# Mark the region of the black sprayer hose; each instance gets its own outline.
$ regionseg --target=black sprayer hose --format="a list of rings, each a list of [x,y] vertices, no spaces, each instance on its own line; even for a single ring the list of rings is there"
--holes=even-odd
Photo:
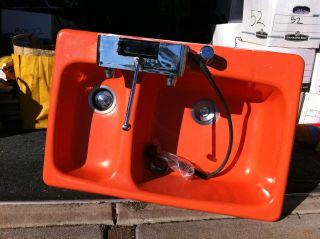
[[[206,77],[213,88],[222,104],[225,113],[227,118],[229,130],[229,142],[226,154],[224,159],[220,166],[214,171],[210,173],[205,173],[198,170],[197,169],[194,175],[204,179],[209,179],[215,176],[221,172],[222,171],[229,160],[232,149],[233,143],[233,125],[231,116],[229,108],[224,97],[219,88],[215,82],[204,61],[200,61],[200,68],[203,73]]]

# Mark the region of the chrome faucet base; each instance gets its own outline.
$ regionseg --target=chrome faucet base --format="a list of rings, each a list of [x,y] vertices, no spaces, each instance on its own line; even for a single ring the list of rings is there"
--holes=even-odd
[[[147,73],[160,74],[167,76],[166,86],[174,86],[178,77],[184,76],[185,67],[189,50],[188,46],[178,43],[153,40],[138,40],[133,38],[120,36],[111,34],[99,34],[98,39],[97,64],[98,65],[105,68],[105,73],[107,78],[113,77],[114,73],[114,69],[118,69],[134,71],[133,79],[124,122],[122,129],[126,131],[130,130],[131,127],[129,122],[134,95],[139,71]]]

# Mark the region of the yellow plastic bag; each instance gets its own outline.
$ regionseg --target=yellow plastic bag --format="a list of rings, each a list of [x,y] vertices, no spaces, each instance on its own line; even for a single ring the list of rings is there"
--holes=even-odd
[[[20,89],[20,104],[23,128],[32,129],[37,129],[46,128],[47,124],[49,105],[51,82],[52,78],[53,62],[54,61],[53,56],[54,51],[48,50],[42,50],[36,49],[33,51],[28,47],[19,47],[15,46],[15,52],[12,56],[16,78]]]
[[[13,65],[13,61],[11,56],[5,56],[0,58],[0,78],[8,81],[9,80],[13,80],[17,79],[15,77]]]
[[[5,57],[1,57],[0,60],[0,67],[1,69],[2,65],[12,61],[12,57],[10,56],[3,56]]]

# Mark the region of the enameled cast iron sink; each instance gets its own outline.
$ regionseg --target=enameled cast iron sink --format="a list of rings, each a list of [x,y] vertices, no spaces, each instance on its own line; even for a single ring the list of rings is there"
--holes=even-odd
[[[151,172],[144,156],[144,150],[147,144],[157,142],[163,150],[182,156],[206,171],[212,171],[219,166],[224,157],[228,143],[228,130],[226,116],[214,91],[199,69],[194,68],[187,62],[184,77],[178,77],[175,87],[166,86],[166,77],[162,75],[143,73],[139,74],[131,118],[132,130],[126,131],[122,130],[133,73],[125,70],[116,70],[112,78],[107,79],[104,68],[97,65],[97,45],[98,33],[69,30],[63,30],[58,34],[54,70],[44,168],[44,181],[49,185],[59,187],[192,209],[270,221],[277,220],[281,212],[287,178],[304,63],[299,56],[286,54],[215,47],[215,60],[209,68],[226,99],[231,112],[234,129],[234,143],[229,163],[218,176],[208,180],[196,178],[186,180],[176,173],[162,174]],[[88,102],[88,98],[92,89],[102,85],[106,86],[114,91],[116,98],[116,105],[109,114],[99,114],[93,111]],[[193,103],[202,99],[209,99],[215,102],[220,113],[216,122],[209,125],[201,125],[194,120],[191,113]],[[198,53],[203,44],[179,43],[189,46],[191,51]]]

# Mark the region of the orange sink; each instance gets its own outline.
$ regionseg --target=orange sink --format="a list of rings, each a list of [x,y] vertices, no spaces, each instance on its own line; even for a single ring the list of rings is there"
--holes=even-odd
[[[233,147],[229,162],[219,175],[208,180],[197,178],[186,180],[175,172],[163,174],[152,172],[144,155],[145,147],[151,143],[159,144],[163,150],[179,155],[189,160],[206,172],[215,170],[222,163],[228,144],[228,123],[219,99],[202,73],[188,62],[183,77],[178,77],[176,85],[172,87],[166,86],[166,76],[140,72],[130,120],[132,127],[129,131],[122,130],[133,75],[132,71],[116,70],[113,78],[107,78],[103,67],[97,66],[97,47],[98,33],[69,30],[63,30],[58,34],[52,88],[43,177],[47,185],[162,204],[178,207],[269,221],[277,220],[281,213],[287,179],[304,64],[302,59],[295,55],[214,47],[216,57],[209,69],[226,100],[232,116],[234,135]],[[109,114],[100,114],[93,111],[88,102],[91,90],[100,85],[106,86],[114,91],[116,98],[116,105]],[[215,123],[207,125],[198,124],[192,116],[192,108],[194,103],[202,99],[210,99],[215,103],[220,113]],[[179,42],[188,46],[192,52],[198,53],[203,45],[199,44]]]

